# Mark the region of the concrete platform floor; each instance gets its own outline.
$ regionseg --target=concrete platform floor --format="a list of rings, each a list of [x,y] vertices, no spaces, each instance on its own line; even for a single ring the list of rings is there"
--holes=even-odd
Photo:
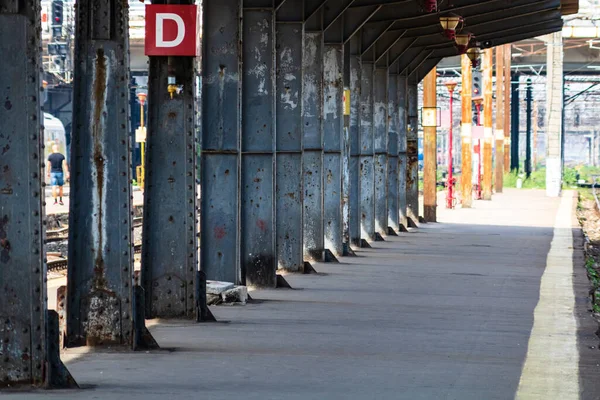
[[[270,290],[251,293],[256,302],[245,306],[212,308],[220,323],[199,325],[183,322],[160,322],[150,328],[163,350],[151,352],[91,352],[87,349],[70,349],[63,357],[82,390],[3,394],[2,398],[19,399],[259,399],[478,399],[600,399],[600,355],[595,322],[590,318],[581,238],[573,213],[576,201],[570,191],[561,199],[547,199],[542,191],[509,191],[495,196],[492,202],[475,202],[473,209],[447,210],[439,207],[439,224],[424,224],[420,229],[373,244],[373,249],[358,251],[357,258],[343,258],[341,264],[316,264],[321,275],[287,275],[287,279],[296,290]]]

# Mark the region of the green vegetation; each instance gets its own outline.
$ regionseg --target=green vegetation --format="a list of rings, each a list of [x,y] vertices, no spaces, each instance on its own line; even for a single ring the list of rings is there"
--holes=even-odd
[[[504,175],[504,187],[511,188],[517,188],[517,182],[520,178],[522,181],[522,189],[545,189],[545,185],[546,173],[545,169],[539,169],[532,172],[529,178],[526,178],[524,173],[509,173]]]

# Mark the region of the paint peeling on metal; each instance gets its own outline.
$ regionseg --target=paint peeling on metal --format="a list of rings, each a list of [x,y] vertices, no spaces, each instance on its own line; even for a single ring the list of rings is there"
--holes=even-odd
[[[108,63],[109,58],[104,53],[104,49],[98,49],[92,71],[92,86],[93,90],[91,101],[92,110],[90,124],[92,132],[91,150],[92,158],[90,162],[93,167],[92,178],[92,209],[96,211],[91,215],[92,227],[93,243],[95,255],[94,268],[94,287],[99,289],[106,287],[104,257],[104,246],[106,239],[106,194],[109,178],[107,174],[107,164],[104,146],[106,130],[106,120],[108,116],[106,104],[108,80],[111,75],[112,65]],[[114,56],[110,58],[115,60]]]

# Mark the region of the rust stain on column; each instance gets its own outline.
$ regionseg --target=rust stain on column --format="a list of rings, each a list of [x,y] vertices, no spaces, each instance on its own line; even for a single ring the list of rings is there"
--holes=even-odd
[[[484,136],[483,159],[483,181],[482,185],[483,193],[483,200],[491,200],[492,196],[492,187],[493,165],[492,166],[493,151],[492,147],[493,141],[493,88],[492,84],[493,64],[493,49],[489,48],[484,51],[483,89],[484,95]]]
[[[424,158],[424,217],[427,222],[436,222],[436,193],[437,149],[437,136],[436,127],[427,126],[423,128],[424,134],[423,146]],[[423,108],[434,108],[437,106],[436,95],[437,71],[435,66],[423,80]]]
[[[504,77],[504,45],[496,47],[496,127],[495,140],[496,157],[495,176],[495,189],[497,193],[502,193],[503,189],[504,161]]]
[[[472,204],[472,149],[471,145],[472,129],[472,69],[470,60],[465,54],[461,58],[461,71],[462,79],[461,102],[462,111],[461,124],[462,165],[461,168],[461,195],[463,208],[470,208]]]
[[[510,107],[511,99],[510,95],[511,91],[511,57],[512,49],[511,44],[505,44],[503,53],[504,57],[504,84],[505,82],[504,91],[504,123],[503,127],[504,131],[504,172],[506,173],[510,172]]]

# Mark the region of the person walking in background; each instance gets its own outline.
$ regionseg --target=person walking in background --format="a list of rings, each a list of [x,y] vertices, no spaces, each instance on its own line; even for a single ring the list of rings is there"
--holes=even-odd
[[[47,177],[50,178],[50,183],[52,186],[52,195],[54,199],[54,204],[64,205],[62,197],[63,197],[63,187],[65,179],[69,180],[69,173],[66,161],[65,156],[58,151],[58,146],[54,143],[52,146],[52,152],[48,157],[46,170],[47,172]],[[58,194],[59,199],[57,202],[57,195]]]

